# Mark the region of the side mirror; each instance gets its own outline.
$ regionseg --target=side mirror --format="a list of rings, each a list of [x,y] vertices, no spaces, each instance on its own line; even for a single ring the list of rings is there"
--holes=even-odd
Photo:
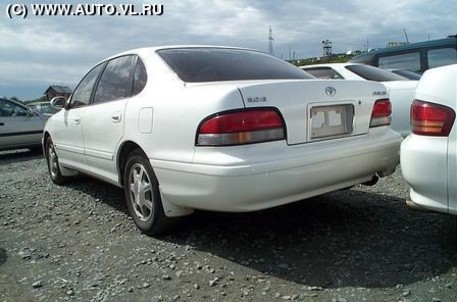
[[[38,116],[39,114],[36,109],[31,108],[27,108],[27,114],[25,115],[30,116]]]
[[[51,106],[57,109],[61,109],[65,108],[66,101],[65,97],[59,96],[52,98],[50,102]]]

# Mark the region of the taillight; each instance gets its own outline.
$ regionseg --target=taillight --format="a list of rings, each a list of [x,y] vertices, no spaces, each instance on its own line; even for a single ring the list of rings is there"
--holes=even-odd
[[[392,110],[391,103],[389,99],[380,99],[375,102],[373,107],[372,112],[370,123],[370,127],[375,127],[389,125],[391,124],[391,116]]]
[[[224,112],[208,118],[201,123],[198,129],[196,144],[200,146],[219,146],[236,145],[256,143],[285,139],[285,129],[283,121],[279,113],[273,109],[244,109],[246,110]]]
[[[434,103],[430,103],[418,100],[414,100],[411,106],[411,112],[410,110],[412,132],[417,135],[438,136],[448,136],[454,123],[455,117],[455,112],[452,108]]]

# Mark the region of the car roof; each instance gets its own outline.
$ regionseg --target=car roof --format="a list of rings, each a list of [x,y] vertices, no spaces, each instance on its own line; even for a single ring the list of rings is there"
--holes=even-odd
[[[5,100],[15,104],[16,105],[17,105],[26,109],[27,109],[27,106],[24,104],[20,102],[10,99],[6,97],[0,97],[1,100]]]
[[[340,66],[342,67],[350,65],[365,65],[367,64],[357,63],[320,63],[322,64],[317,64],[307,65],[299,66],[299,68],[305,68],[322,67]]]
[[[177,45],[159,46],[145,47],[133,49],[118,53],[106,58],[99,62],[103,62],[119,56],[133,54],[139,54],[147,52],[155,52],[160,50],[175,49],[192,48],[194,49],[199,48],[203,49],[206,48],[229,49],[239,50],[252,51],[267,54],[264,52],[259,50],[246,48],[229,46],[205,45],[188,45],[184,44],[182,45]]]
[[[407,44],[394,47],[387,47],[378,49],[361,54],[354,57],[350,59],[350,62],[356,62],[365,61],[367,58],[370,59],[376,55],[381,54],[387,54],[400,52],[404,51],[408,51],[425,48],[429,48],[446,46],[457,47],[457,35],[453,35],[446,38],[440,39],[420,42]]]

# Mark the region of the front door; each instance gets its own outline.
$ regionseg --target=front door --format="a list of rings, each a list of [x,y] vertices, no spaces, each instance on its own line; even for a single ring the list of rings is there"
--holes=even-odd
[[[60,123],[52,137],[60,161],[63,165],[76,168],[79,170],[89,171],[84,151],[83,122],[84,116],[88,108],[93,93],[94,87],[105,64],[102,63],[91,70],[78,85],[70,99],[67,107],[64,112],[58,115],[59,119],[55,122]]]
[[[0,149],[13,149],[25,147],[35,147],[40,146],[43,133],[44,123],[43,119],[36,114],[34,114],[29,110],[26,107],[4,98],[0,98]]]

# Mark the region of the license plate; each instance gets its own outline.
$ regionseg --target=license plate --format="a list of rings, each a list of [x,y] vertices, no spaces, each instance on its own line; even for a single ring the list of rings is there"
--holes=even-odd
[[[354,110],[353,105],[347,103],[346,105],[318,106],[311,108],[310,117],[311,115],[311,139],[318,139],[329,138],[348,135],[352,133],[353,129],[353,122]]]

